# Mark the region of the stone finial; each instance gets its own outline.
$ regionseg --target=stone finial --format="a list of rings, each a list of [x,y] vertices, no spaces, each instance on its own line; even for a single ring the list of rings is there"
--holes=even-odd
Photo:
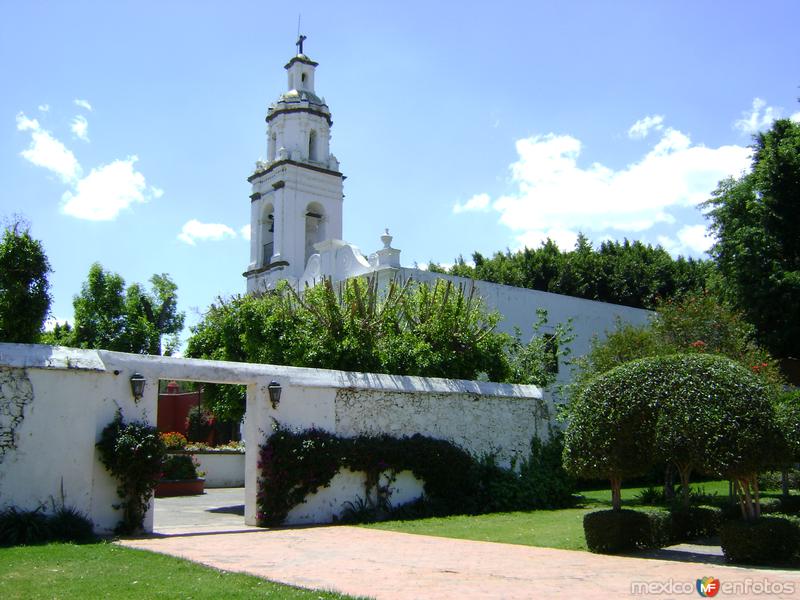
[[[384,249],[391,249],[391,243],[394,237],[389,234],[389,230],[387,227],[385,230],[384,236],[383,234],[380,238],[381,240],[384,245]]]

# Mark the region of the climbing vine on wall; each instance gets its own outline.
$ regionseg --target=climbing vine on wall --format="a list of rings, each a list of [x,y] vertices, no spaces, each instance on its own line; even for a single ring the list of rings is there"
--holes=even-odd
[[[115,530],[119,533],[128,534],[137,532],[142,529],[144,519],[153,491],[162,471],[162,464],[166,454],[166,447],[157,429],[143,421],[125,422],[120,411],[117,411],[114,420],[105,427],[96,446],[99,452],[101,462],[118,481],[117,492],[122,501],[114,507],[123,509],[123,517]]]
[[[25,407],[33,401],[33,389],[27,373],[24,369],[7,368],[3,367],[0,371],[0,463],[2,463],[6,454],[16,449],[17,431],[23,421]]]
[[[381,473],[392,475],[408,470],[423,482],[425,514],[441,516],[452,514],[473,514],[495,510],[516,510],[563,506],[571,501],[572,487],[570,478],[560,468],[560,435],[554,435],[544,444],[534,437],[531,456],[518,470],[505,469],[496,465],[491,455],[476,459],[450,442],[417,435],[400,438],[385,435],[345,438],[317,429],[310,429],[296,432],[277,426],[275,431],[260,448],[259,465],[261,472],[257,500],[259,525],[265,526],[282,524],[292,508],[303,502],[306,497],[327,486],[340,469],[366,473],[365,497],[376,490]],[[547,482],[541,478],[543,470],[553,475]]]

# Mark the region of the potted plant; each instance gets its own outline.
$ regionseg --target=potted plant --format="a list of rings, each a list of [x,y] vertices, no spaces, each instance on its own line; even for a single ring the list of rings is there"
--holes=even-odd
[[[165,497],[203,494],[205,481],[203,473],[198,471],[196,460],[189,454],[169,454],[163,459],[160,479],[155,489],[155,498]],[[169,451],[182,451],[186,445],[186,439],[178,433],[170,432],[161,435]]]

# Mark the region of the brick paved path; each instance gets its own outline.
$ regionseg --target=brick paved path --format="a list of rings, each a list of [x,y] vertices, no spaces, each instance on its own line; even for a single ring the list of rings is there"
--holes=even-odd
[[[121,541],[123,545],[182,557],[221,569],[248,573],[276,581],[309,588],[330,590],[382,599],[564,598],[601,599],[636,597],[667,598],[700,598],[694,587],[696,579],[706,576],[718,577],[723,587],[717,599],[766,597],[756,591],[749,593],[725,593],[725,585],[745,586],[748,579],[757,584],[785,584],[793,587],[794,593],[767,594],[768,598],[800,598],[800,571],[750,569],[710,564],[600,555],[582,552],[422,536],[343,526],[217,533],[177,534],[151,538]],[[633,582],[650,582],[650,594],[631,595]]]

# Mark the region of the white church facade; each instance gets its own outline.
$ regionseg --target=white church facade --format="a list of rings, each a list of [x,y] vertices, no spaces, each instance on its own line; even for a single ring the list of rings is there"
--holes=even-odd
[[[387,230],[381,237],[381,248],[366,256],[355,246],[342,240],[343,206],[343,175],[338,161],[330,151],[332,118],[329,107],[315,89],[315,70],[318,65],[302,52],[303,35],[298,41],[299,53],[286,64],[287,90],[267,110],[267,161],[259,161],[248,181],[252,184],[250,261],[245,274],[248,294],[273,289],[279,280],[286,280],[301,290],[329,277],[334,282],[372,273],[383,280],[394,278],[424,282],[446,279],[474,287],[489,309],[498,311],[503,317],[498,329],[512,334],[516,328],[529,337],[538,309],[546,309],[550,324],[571,320],[575,338],[572,344],[572,356],[580,356],[588,351],[592,337],[614,329],[618,320],[635,324],[646,324],[651,312],[644,310],[534,290],[460,278],[401,266],[399,250],[391,247],[392,237]],[[570,377],[562,368],[560,380]]]

